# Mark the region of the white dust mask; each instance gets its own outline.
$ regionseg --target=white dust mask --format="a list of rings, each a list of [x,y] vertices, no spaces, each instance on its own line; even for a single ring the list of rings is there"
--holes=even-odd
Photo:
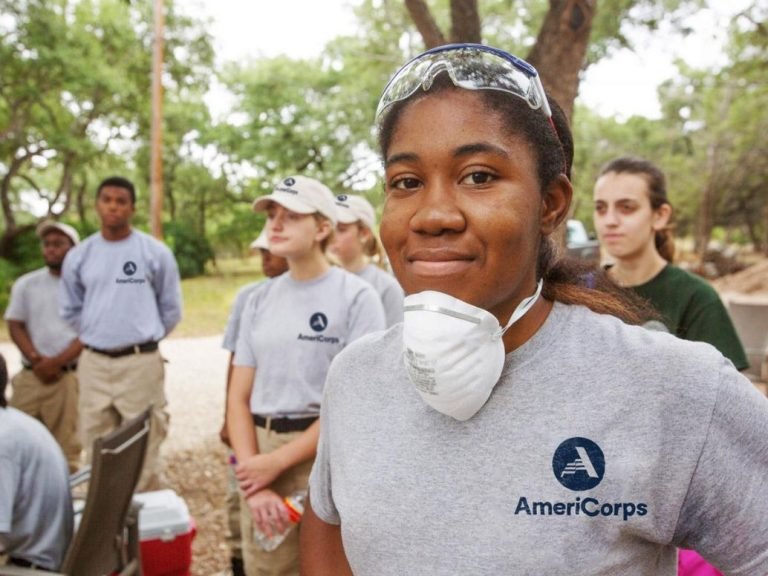
[[[540,295],[543,283],[540,279],[533,295],[521,301],[504,328],[490,312],[443,293],[434,291],[421,292],[406,297],[403,332],[404,360],[409,378],[425,402],[438,411],[461,421],[470,419],[486,402],[502,372],[505,354],[502,336],[516,322],[529,311]]]

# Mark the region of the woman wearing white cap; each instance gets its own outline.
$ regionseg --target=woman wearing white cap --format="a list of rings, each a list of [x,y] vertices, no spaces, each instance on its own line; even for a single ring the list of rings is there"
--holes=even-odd
[[[228,423],[230,439],[238,461],[236,472],[247,506],[242,506],[241,521],[246,574],[298,574],[298,533],[293,530],[278,548],[270,552],[263,551],[252,538],[255,529],[271,536],[273,525],[280,531],[288,524],[283,498],[299,490],[305,490],[315,454],[319,430],[318,416],[326,373],[333,357],[353,340],[365,334],[385,328],[384,312],[376,291],[362,279],[330,264],[324,254],[333,233],[337,217],[334,197],[330,190],[318,181],[300,175],[283,179],[271,194],[258,198],[253,205],[254,211],[267,211],[267,232],[270,250],[288,261],[289,272],[264,282],[252,295],[246,305],[235,353],[234,367],[228,401]]]
[[[336,199],[338,222],[333,240],[329,247],[329,252],[338,259],[343,267],[348,271],[358,275],[372,285],[380,296],[386,314],[387,328],[403,320],[403,310],[404,292],[395,278],[382,268],[386,262],[383,248],[375,233],[375,211],[372,205],[362,196],[341,194]],[[376,262],[379,266],[372,263]]]

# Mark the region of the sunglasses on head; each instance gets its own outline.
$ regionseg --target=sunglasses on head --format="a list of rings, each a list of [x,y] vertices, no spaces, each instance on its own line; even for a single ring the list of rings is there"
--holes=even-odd
[[[417,56],[404,65],[392,78],[385,88],[379,102],[376,113],[376,124],[380,126],[389,108],[394,104],[410,97],[420,88],[426,91],[430,89],[436,77],[444,71],[456,87],[472,90],[494,90],[509,93],[524,100],[530,108],[541,111],[550,119],[552,115],[539,75],[535,68],[523,60],[499,49],[479,44],[450,44],[431,49]]]

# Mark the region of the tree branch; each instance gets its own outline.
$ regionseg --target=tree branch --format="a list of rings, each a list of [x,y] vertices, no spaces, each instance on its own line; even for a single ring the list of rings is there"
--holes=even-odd
[[[413,21],[422,37],[427,48],[431,48],[446,44],[445,38],[434,19],[429,8],[424,0],[405,0],[405,4]]]
[[[477,4],[477,0],[451,0],[451,42],[462,42],[481,43],[482,39],[481,30],[481,23]]]

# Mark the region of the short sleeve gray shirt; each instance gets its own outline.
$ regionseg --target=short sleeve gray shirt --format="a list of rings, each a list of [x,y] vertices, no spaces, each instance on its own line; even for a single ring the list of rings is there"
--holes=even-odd
[[[45,267],[19,277],[12,287],[10,301],[4,316],[6,320],[12,320],[23,322],[32,342],[39,353],[48,357],[56,356],[66,349],[77,336],[73,328],[60,317],[58,311],[58,293],[60,281],[59,277],[54,275]]]
[[[372,285],[380,296],[385,312],[387,327],[390,327],[399,322],[403,322],[404,312],[404,294],[403,290],[393,275],[378,267],[372,264],[368,264],[357,274],[362,278]]]
[[[677,574],[676,546],[696,549],[727,575],[768,574],[768,442],[768,401],[711,346],[627,325],[581,307],[556,304],[544,325],[526,344],[507,355],[503,373],[488,402],[468,421],[460,422],[429,408],[409,382],[402,362],[402,326],[360,340],[339,355],[330,368],[321,414],[321,437],[310,483],[311,503],[316,514],[326,522],[341,525],[344,548],[354,572],[367,575],[546,574],[656,576]]]
[[[364,335],[385,328],[384,311],[379,297],[370,285],[355,275],[337,267],[333,267],[320,277],[309,281],[295,281],[289,273],[265,281],[262,286],[251,295],[246,305],[233,364],[253,367],[257,370],[250,401],[251,413],[267,416],[294,416],[318,413],[327,371],[333,357],[351,342]]]

